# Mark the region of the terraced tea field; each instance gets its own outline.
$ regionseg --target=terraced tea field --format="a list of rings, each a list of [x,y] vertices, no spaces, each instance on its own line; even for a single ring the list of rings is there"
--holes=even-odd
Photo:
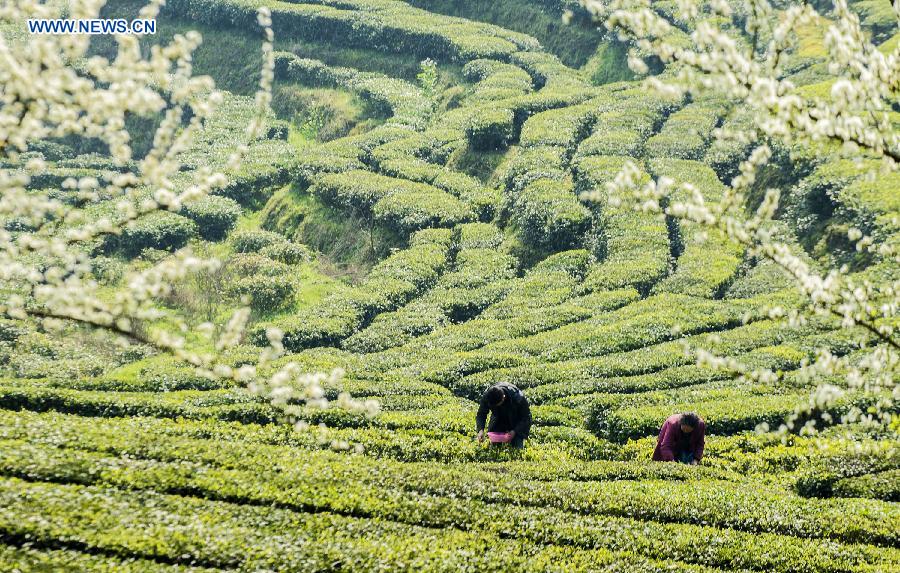
[[[646,181],[663,178],[692,185],[710,206],[722,201],[750,144],[713,145],[714,129],[750,120],[727,99],[666,97],[647,91],[626,67],[624,45],[598,30],[578,3],[565,0],[431,1],[369,0],[170,0],[159,17],[157,42],[194,28],[205,36],[193,64],[227,90],[223,103],[185,155],[184,180],[201,167],[221,168],[252,115],[258,48],[256,8],[269,6],[276,38],[274,102],[264,138],[252,142],[247,161],[218,194],[175,213],[162,212],[95,246],[92,254],[111,293],[128,270],[144,268],[186,245],[225,261],[226,273],[183,283],[162,305],[189,308],[196,324],[223,319],[245,299],[253,310],[247,340],[225,354],[233,368],[255,361],[271,327],[283,331],[287,353],[267,369],[295,360],[307,372],[345,371],[324,385],[329,400],[343,392],[381,404],[377,416],[336,409],[300,408],[298,427],[284,423],[280,410],[235,383],[206,379],[184,364],[141,345],[121,350],[100,334],[72,328],[63,337],[0,320],[0,571],[629,571],[888,572],[900,570],[900,451],[894,434],[836,427],[812,438],[755,432],[761,424],[777,428],[819,385],[798,371],[823,348],[851,358],[874,335],[822,316],[793,325],[769,311],[799,309],[803,302],[791,276],[717,231],[609,202],[605,187],[630,159]],[[872,180],[853,162],[813,154],[780,164],[774,177],[795,199],[771,230],[817,266],[840,258],[858,273],[900,274],[891,261],[853,259],[833,237],[852,224],[890,244],[900,243],[897,172]],[[474,442],[477,399],[496,382],[514,382],[531,401],[534,427],[523,452]],[[706,455],[700,467],[650,462],[660,425],[672,412],[697,411],[707,423]],[[36,146],[49,166],[29,183],[34,190],[60,188],[64,179],[114,169],[108,159],[63,142]],[[749,380],[697,363],[698,348],[779,373],[775,380]],[[799,85],[828,90],[821,54],[796,51],[785,65]],[[896,23],[868,0],[852,4],[879,41],[896,42]],[[836,416],[872,398],[850,390],[828,412]],[[676,37],[688,38],[671,2],[652,2],[654,9],[672,17]],[[106,15],[134,15],[139,3],[111,1]],[[85,209],[98,218],[115,207],[101,196]],[[62,189],[62,199],[77,201],[77,191]],[[738,21],[720,23],[744,35]],[[827,196],[828,213],[813,207]]]

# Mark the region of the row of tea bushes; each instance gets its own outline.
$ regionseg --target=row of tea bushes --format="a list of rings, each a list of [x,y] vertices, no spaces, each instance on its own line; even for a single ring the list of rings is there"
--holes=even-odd
[[[255,343],[262,345],[267,343],[265,330],[273,325],[284,332],[284,343],[287,348],[294,351],[315,346],[334,345],[353,334],[377,315],[398,308],[435,283],[446,267],[450,250],[450,231],[424,230],[412,239],[413,245],[392,255],[374,267],[363,283],[357,286],[329,295],[322,302],[298,315],[280,319],[273,324],[260,326],[251,335]]]
[[[256,29],[256,9],[263,4],[272,10],[273,29],[277,37],[298,40],[306,39],[392,53],[412,53],[419,57],[463,63],[476,58],[507,59],[519,50],[539,50],[539,43],[533,38],[492,25],[445,16],[414,8],[404,2],[389,0],[345,0],[338,3],[308,2],[286,2],[275,0],[204,0],[200,2],[178,0],[168,4],[166,9],[187,20],[198,20],[243,29]]]
[[[347,340],[343,347],[355,352],[375,352],[399,346],[450,322],[463,322],[476,316],[485,308],[505,295],[515,274],[517,263],[514,257],[490,248],[482,248],[476,242],[474,247],[459,249],[451,271],[440,278],[429,291],[396,312],[386,313],[377,317],[370,325]]]
[[[473,177],[460,173],[421,159],[414,158],[390,158],[379,161],[379,170],[386,175],[400,179],[427,184],[449,193],[460,200],[469,207],[480,221],[489,221],[496,215],[500,198],[497,190],[487,187]],[[376,154],[382,148],[376,148]]]
[[[118,557],[93,554],[70,549],[37,549],[32,547],[0,545],[0,569],[7,571],[25,572],[40,571],[78,571],[84,573],[100,573],[112,571],[124,573],[211,573],[219,570],[192,566],[161,563],[147,559],[136,559],[132,557]]]
[[[532,116],[523,125],[520,138],[520,148],[507,164],[504,173],[506,205],[521,233],[523,241],[538,248],[559,251],[578,246],[592,225],[592,213],[578,199],[568,166],[569,160],[580,142],[588,133],[600,104],[597,99],[583,104],[545,111]]]
[[[275,57],[275,79],[322,87],[342,87],[358,94],[382,115],[389,117],[389,123],[421,129],[428,123],[432,110],[432,103],[424,95],[418,87],[406,81],[370,72],[361,72],[352,68],[331,67],[318,60],[297,57],[289,52],[276,52]]]
[[[340,173],[328,174],[318,179],[311,191],[330,205],[372,213],[375,219],[403,236],[420,229],[431,227],[449,227],[474,219],[474,213],[460,200],[448,193],[431,185],[394,178],[362,170],[356,170]]]
[[[267,118],[267,131],[264,138],[250,142],[238,172],[225,171],[228,180],[224,187],[215,190],[214,194],[230,198],[246,207],[259,207],[278,188],[290,181],[296,170],[295,150],[287,141],[287,128],[271,114]],[[225,169],[229,157],[236,147],[244,142],[247,123],[257,113],[254,98],[226,93],[223,101],[206,120],[189,148],[180,158],[187,170],[179,173],[175,179],[176,186],[189,184],[192,180],[192,171],[202,167],[218,170]]]
[[[600,108],[590,134],[578,147],[578,156],[605,155],[629,156],[635,158],[643,157],[643,144],[658,128],[668,114],[681,103],[678,101],[647,92],[628,83],[624,83],[619,90],[613,87],[608,88],[608,99]]]
[[[301,419],[313,425],[304,431],[280,424],[279,414],[266,405],[251,401],[246,394],[213,392],[208,395],[184,392],[161,396],[118,393],[114,395],[33,387],[17,389],[2,406],[42,412],[41,416],[58,416],[54,412],[78,415],[66,417],[67,423],[77,426],[82,422],[100,428],[119,426],[122,419],[144,420],[144,426],[170,427],[164,419],[170,419],[178,436],[192,428],[199,432],[196,437],[222,434],[221,438],[241,442],[284,444],[307,450],[332,449],[335,444],[351,444],[364,449],[368,457],[392,459],[411,462],[434,461],[470,463],[476,461],[496,461],[498,453],[474,442],[474,410],[462,411],[448,404],[439,407],[441,412],[418,414],[414,411],[387,411],[372,419],[338,410],[309,410],[297,412]],[[588,460],[611,457],[616,447],[583,429],[569,425],[575,423],[576,415],[568,409],[548,406],[534,409],[536,421],[527,458],[542,461]],[[459,399],[434,394],[429,398],[408,399],[440,402]],[[126,437],[108,440],[110,448]],[[398,396],[391,399],[402,404]],[[202,401],[211,405],[194,405]],[[93,432],[80,432],[86,436]]]
[[[298,467],[285,466],[273,472],[270,459],[244,454],[239,460],[211,452],[205,457],[216,465],[198,467],[201,478],[192,480],[188,459],[174,462],[149,460],[132,462],[144,475],[116,466],[116,459],[104,454],[74,449],[62,452],[57,448],[4,440],[4,451],[0,458],[0,469],[4,474],[67,481],[83,474],[102,476],[96,482],[140,490],[154,487],[159,481],[153,474],[168,475],[170,480],[161,491],[189,491],[191,481],[210,499],[228,499],[217,483],[248,486],[247,491],[258,491],[253,482],[267,482],[271,488],[261,501],[279,491],[292,492],[293,504],[285,496],[279,498],[286,507],[319,506],[345,513],[390,517],[405,523],[410,519],[396,514],[385,505],[368,501],[372,489],[381,490],[381,499],[394,501],[404,492],[413,497],[424,495],[444,496],[467,503],[513,504],[525,508],[547,508],[575,514],[646,519],[664,523],[707,524],[743,531],[763,531],[804,538],[828,538],[847,543],[860,542],[891,546],[897,539],[898,510],[891,504],[864,500],[836,503],[802,498],[748,484],[709,480],[659,480],[633,481],[626,479],[595,481],[586,489],[584,482],[562,480],[550,490],[544,482],[533,482],[514,477],[498,485],[476,471],[469,475],[456,469],[420,469],[398,464],[370,464],[369,468],[354,468],[335,459],[311,460]],[[337,489],[346,504],[342,510],[329,499],[316,501],[315,492],[324,486]],[[694,510],[686,514],[679,507],[688,503]],[[849,511],[853,518],[838,519],[839,514]],[[89,471],[77,467],[84,463]]]
[[[724,111],[721,103],[714,101],[702,101],[690,104],[669,116],[659,133],[649,138],[646,143],[646,152],[649,157],[686,159],[687,160],[702,160],[713,134]]]
[[[811,347],[832,334],[829,326],[822,324],[812,324],[796,329],[781,321],[759,320],[743,326],[720,332],[701,334],[676,341],[663,343],[655,347],[656,352],[661,358],[679,350],[678,346],[683,342],[691,348],[702,348],[720,355],[732,356],[749,368],[769,367],[787,369],[796,368],[800,357],[806,357]],[[682,347],[680,352],[686,361],[669,367],[665,361],[660,361],[661,369],[653,368],[648,372],[621,376],[578,379],[567,383],[556,383],[538,386],[530,390],[538,403],[550,400],[578,407],[589,402],[586,395],[597,393],[630,393],[661,390],[726,379],[732,375],[728,372],[700,366],[692,362],[693,353],[688,354]],[[837,343],[833,348],[837,351],[842,349]]]
[[[720,479],[744,482],[744,474],[790,472],[807,463],[827,461],[829,465],[842,464],[852,475],[889,470],[898,466],[889,444],[864,441],[865,448],[859,451],[860,441],[827,440],[828,448],[823,450],[824,441],[795,437],[786,445],[779,437],[749,433],[730,437],[710,436],[707,441],[705,466],[691,469],[675,464],[651,464],[646,461],[584,461],[579,457],[557,459],[554,465],[532,464],[553,454],[544,428],[537,428],[536,442],[524,454],[524,458],[502,462],[503,456],[478,458],[474,450],[455,458],[448,454],[463,445],[474,446],[466,437],[425,431],[387,432],[377,429],[330,429],[324,436],[366,445],[367,456],[356,456],[345,450],[320,453],[315,431],[289,431],[277,425],[230,424],[209,420],[150,418],[89,418],[51,412],[1,411],[0,440],[22,440],[55,448],[70,448],[163,461],[201,463],[221,468],[302,471],[306,466],[329,464],[331,471],[312,473],[331,475],[340,480],[379,483],[416,481],[423,488],[442,474],[465,489],[465,482],[485,479],[503,468],[511,480],[561,481],[660,480],[686,481]],[[656,439],[652,437],[625,445],[619,453],[610,443],[605,457],[631,459],[636,457],[648,459]],[[445,454],[444,461],[459,461],[460,465],[396,464],[391,459],[415,462]],[[446,452],[432,446],[440,442],[446,446]],[[472,464],[480,458],[485,464]]]
[[[484,103],[513,98],[532,92],[533,86],[531,76],[523,69],[515,65],[495,60],[479,59],[468,62],[462,69],[463,76],[469,81],[474,83],[471,94],[466,103]]]
[[[742,352],[773,343],[765,341],[772,337],[765,335],[746,339],[741,336],[749,331],[735,328],[673,340],[631,350],[593,357],[580,357],[554,362],[531,360],[520,366],[501,367],[465,376],[458,384],[458,392],[478,392],[496,382],[513,380],[519,387],[530,388],[545,385],[571,383],[576,390],[583,384],[596,384],[598,379],[638,375],[695,363],[694,353],[685,351],[684,344],[717,350]],[[727,346],[718,347],[715,342],[720,338],[726,341]],[[727,323],[725,328],[732,327],[734,323]],[[741,311],[735,310],[735,318]],[[544,336],[543,332],[533,339]]]
[[[395,556],[389,563],[403,563],[406,555],[411,570],[444,569],[454,556],[465,555],[466,565],[472,566],[470,551],[464,551],[479,539],[498,534],[506,538],[499,548],[493,540],[490,548],[525,564],[519,552],[556,544],[586,549],[630,549],[646,557],[681,558],[689,562],[784,572],[801,563],[809,571],[838,571],[837,563],[865,564],[892,563],[898,558],[891,549],[828,543],[766,533],[756,534],[677,523],[684,538],[674,534],[677,526],[615,517],[579,516],[552,508],[521,508],[527,519],[511,519],[506,507],[486,502],[417,495],[410,491],[376,493],[375,489],[331,485],[330,495],[307,490],[296,480],[291,488],[276,482],[261,488],[248,471],[213,472],[206,484],[202,476],[160,468],[160,478],[178,491],[198,490],[214,500],[146,491],[146,487],[168,488],[147,481],[141,472],[111,472],[108,477],[133,491],[87,486],[24,482],[13,478],[4,479],[4,505],[10,510],[0,526],[7,535],[45,540],[66,537],[85,546],[108,550],[118,548],[139,556],[212,565],[253,567],[256,562],[283,567],[303,567],[339,563],[368,568],[374,560]],[[85,529],[77,515],[89,512],[98,528]],[[287,551],[277,532],[291,531],[291,550]],[[392,554],[384,539],[390,539],[406,551]],[[201,532],[187,526],[199,517],[207,524]],[[416,514],[429,528],[403,523]],[[482,544],[478,549],[489,563],[497,558]],[[159,532],[176,526],[182,534],[176,538]],[[712,548],[700,555],[695,551],[699,542]],[[131,526],[137,522],[156,525],[147,529]],[[310,543],[315,539],[329,539],[329,544]],[[635,544],[637,538],[660,541]],[[428,559],[437,559],[440,566],[430,565]],[[428,508],[417,515],[413,508]],[[320,513],[304,513],[317,507]],[[458,524],[468,532],[451,527]],[[217,479],[217,472],[229,476]]]
[[[597,315],[588,320],[528,337],[501,342],[485,347],[484,351],[512,352],[537,358],[549,362],[615,353],[644,347],[685,335],[726,329],[741,324],[742,306],[705,301],[682,295],[662,294],[633,303],[614,311]],[[679,331],[672,330],[678,325]]]
[[[659,217],[622,206],[614,207],[603,192],[605,187],[624,167],[630,159],[622,156],[608,156],[599,155],[582,157],[575,167],[576,179],[581,192],[599,192],[598,202],[600,211],[604,257],[602,263],[594,267],[584,281],[583,290],[589,292],[632,286],[645,293],[668,273],[671,261],[668,229],[665,221]],[[650,176],[641,170],[637,184],[648,182]]]
[[[678,255],[675,272],[654,287],[654,292],[672,292],[708,298],[721,297],[736,275],[744,257],[744,248],[737,242],[729,238],[721,227],[709,228],[690,221],[682,220],[677,222],[677,231],[676,235]],[[693,190],[700,193],[706,205],[713,207],[722,199],[727,190],[712,169],[698,161],[673,159],[652,159],[650,163],[650,170],[656,178],[666,177],[674,181],[676,185],[690,185]],[[691,198],[691,191],[678,189],[669,201],[673,203]]]
[[[720,127],[722,138],[716,139],[706,152],[704,160],[718,175],[721,180],[727,183],[731,181],[739,172],[740,163],[749,156],[754,144],[749,135],[753,133],[754,126],[752,112],[746,109],[731,109]]]
[[[415,351],[439,348],[439,354],[427,360],[427,365],[422,375],[428,380],[443,384],[454,384],[461,378],[487,369],[516,367],[533,362],[519,354],[504,352],[479,352],[478,349],[507,340],[524,337],[560,328],[589,318],[598,313],[613,311],[637,300],[639,295],[634,291],[622,290],[575,298],[559,304],[535,309],[502,319],[481,317],[462,324],[446,326],[425,337],[406,345],[405,350]]]

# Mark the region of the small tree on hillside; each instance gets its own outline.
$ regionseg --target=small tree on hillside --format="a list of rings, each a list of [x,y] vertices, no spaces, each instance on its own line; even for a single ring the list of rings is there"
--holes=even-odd
[[[824,349],[800,371],[808,380],[829,380],[831,384],[819,384],[810,401],[787,420],[781,430],[813,431],[817,421],[834,422],[827,412],[847,392],[865,397],[841,419],[846,422],[862,422],[898,433],[900,339],[897,329],[900,304],[898,233],[881,242],[852,227],[847,238],[881,266],[861,272],[851,272],[845,267],[816,270],[789,245],[774,238],[770,224],[779,209],[781,190],[768,188],[756,212],[746,212],[748,196],[759,191],[761,171],[771,159],[776,146],[804,150],[808,155],[827,153],[880,160],[882,170],[895,171],[900,163],[900,139],[893,114],[900,99],[900,44],[887,54],[875,47],[845,0],[835,0],[833,13],[822,15],[810,3],[788,3],[777,8],[766,0],[712,1],[679,0],[674,18],[689,31],[689,43],[671,22],[652,9],[650,0],[581,1],[613,33],[632,47],[629,65],[638,74],[648,74],[647,58],[656,58],[668,67],[663,74],[644,80],[651,89],[675,95],[719,94],[734,102],[734,107],[752,114],[751,128],[737,132],[717,131],[717,139],[737,138],[753,146],[719,205],[708,205],[689,185],[679,186],[665,178],[642,185],[636,164],[628,164],[604,192],[615,203],[625,202],[640,209],[723,230],[730,238],[745,246],[749,255],[774,262],[794,279],[807,304],[804,312],[770,308],[772,317],[786,316],[795,324],[804,321],[810,312],[837,318],[844,328],[857,327],[867,332],[869,340],[861,351],[839,357]],[[828,72],[831,76],[830,98],[807,98],[789,78],[784,65],[796,43],[799,27],[824,24]],[[749,379],[777,380],[775,372],[749,370],[735,361],[699,351],[700,363],[730,369]],[[900,2],[893,5],[900,17]]]
[[[434,102],[437,96],[438,77],[437,64],[434,60],[427,58],[420,63],[420,71],[417,75],[417,79],[425,97]]]
[[[250,309],[238,309],[213,341],[213,325],[203,325],[216,352],[201,353],[190,350],[178,333],[188,330],[183,315],[162,310],[157,301],[171,294],[173,285],[193,272],[215,272],[221,263],[181,250],[143,271],[130,273],[112,294],[102,293],[91,251],[96,242],[120,234],[146,218],[200,199],[227,182],[225,174],[201,167],[189,185],[176,187],[172,181],[182,166],[179,157],[222,99],[210,77],[193,75],[192,56],[202,39],[196,31],[176,36],[168,45],[155,47],[144,56],[137,36],[116,36],[117,54],[114,60],[89,55],[91,35],[40,35],[8,37],[0,30],[0,166],[14,166],[0,170],[0,219],[16,222],[0,231],[0,281],[5,295],[0,302],[0,316],[19,321],[38,321],[47,329],[73,323],[111,332],[128,340],[147,343],[197,367],[209,376],[234,378],[289,410],[289,403],[325,406],[320,384],[328,375],[305,375],[294,363],[283,366],[272,378],[262,379],[257,370],[282,354],[279,331],[269,332],[270,346],[262,351],[258,366],[228,367],[217,356],[240,342]],[[28,190],[30,179],[48,167],[40,156],[28,153],[31,145],[52,138],[89,139],[102,141],[118,170],[103,181],[93,177],[70,177],[62,183],[63,190]],[[251,142],[263,135],[274,73],[273,38],[269,9],[259,8],[258,22],[264,32],[262,73],[256,98],[257,112],[247,125],[246,140],[235,148],[227,162],[228,169],[237,169]],[[14,0],[0,4],[0,21],[8,29],[25,29],[27,19],[60,17],[53,6],[33,0]],[[151,150],[135,161],[125,120],[131,117],[158,119]],[[105,0],[71,0],[66,15],[71,18],[97,18]],[[139,18],[156,19],[164,0],[153,0],[139,12]],[[88,208],[103,201],[115,205],[114,214],[94,216]],[[340,402],[342,406],[373,408],[372,404],[359,405],[344,397]],[[147,327],[164,320],[168,328]]]

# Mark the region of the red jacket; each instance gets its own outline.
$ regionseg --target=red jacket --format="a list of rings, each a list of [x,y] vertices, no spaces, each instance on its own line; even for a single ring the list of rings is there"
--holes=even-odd
[[[675,455],[683,437],[680,420],[681,414],[674,414],[667,419],[662,426],[659,435],[657,445],[652,457],[653,461],[675,461]],[[703,455],[705,442],[705,422],[701,419],[698,424],[689,435],[690,448],[696,461],[700,461]]]

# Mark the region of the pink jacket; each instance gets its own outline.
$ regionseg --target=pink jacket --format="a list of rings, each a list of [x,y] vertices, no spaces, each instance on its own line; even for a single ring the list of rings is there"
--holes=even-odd
[[[667,419],[662,426],[659,435],[657,445],[652,457],[653,461],[675,461],[676,451],[683,436],[680,422],[681,414],[674,414]],[[690,434],[689,442],[695,461],[700,461],[703,455],[705,442],[705,433],[706,427],[705,422],[701,419],[698,425]]]

